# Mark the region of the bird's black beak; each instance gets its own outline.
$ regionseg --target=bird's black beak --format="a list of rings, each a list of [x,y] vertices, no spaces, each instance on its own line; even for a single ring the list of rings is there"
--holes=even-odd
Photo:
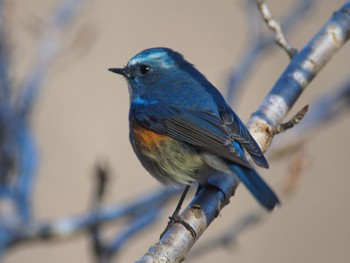
[[[130,75],[130,73],[128,69],[126,68],[109,68],[108,70],[114,73],[122,75],[125,77],[129,77]]]

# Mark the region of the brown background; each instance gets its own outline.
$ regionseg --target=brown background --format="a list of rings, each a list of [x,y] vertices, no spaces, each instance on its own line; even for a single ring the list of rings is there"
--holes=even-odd
[[[205,74],[219,89],[224,90],[229,70],[240,66],[236,64],[245,49],[248,37],[244,1],[120,1],[107,0],[91,2],[83,11],[82,19],[65,34],[67,41],[86,23],[88,27],[88,37],[92,35],[89,52],[64,56],[53,70],[41,93],[33,115],[33,126],[40,151],[40,165],[35,194],[35,214],[38,219],[52,219],[87,211],[92,187],[92,169],[96,160],[108,160],[114,174],[106,203],[121,203],[160,185],[141,167],[128,143],[128,93],[125,81],[107,71],[109,67],[124,66],[129,58],[143,49],[155,46],[167,46],[181,52]],[[348,262],[350,258],[349,167],[350,146],[349,133],[349,120],[348,116],[319,131],[307,145],[306,154],[308,164],[294,198],[290,200],[282,200],[283,206],[272,213],[260,224],[241,234],[235,245],[220,248],[190,262]],[[14,42],[16,76],[18,80],[25,75],[36,52],[38,37],[33,29],[34,17],[44,20],[58,1],[23,1],[16,1],[16,14]],[[262,56],[244,87],[244,91],[235,110],[245,122],[257,107],[288,63],[288,57],[276,46]],[[64,242],[54,243],[43,243],[21,247],[8,253],[5,262],[90,262],[89,244],[84,235]],[[317,99],[319,95],[338,86],[349,73],[350,47],[348,43],[332,60],[307,89],[292,112]],[[311,38],[343,1],[316,1],[317,5],[298,26],[290,37],[292,43],[299,49]],[[237,194],[197,244],[207,240],[249,211],[258,206],[243,187],[239,187]],[[150,228],[139,236],[131,240],[119,256],[120,262],[130,262],[145,253],[148,247],[156,241],[175,203],[162,216],[161,223]],[[285,179],[289,161],[280,162],[270,162],[270,170],[260,172],[279,193]],[[280,17],[293,6],[294,1],[274,1],[268,1],[276,16]]]

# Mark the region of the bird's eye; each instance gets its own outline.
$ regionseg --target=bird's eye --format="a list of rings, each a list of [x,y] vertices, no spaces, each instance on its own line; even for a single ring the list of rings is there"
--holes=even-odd
[[[142,66],[141,64],[139,70],[140,68],[140,71],[141,75],[145,75],[149,72],[150,68],[150,66],[142,64]]]

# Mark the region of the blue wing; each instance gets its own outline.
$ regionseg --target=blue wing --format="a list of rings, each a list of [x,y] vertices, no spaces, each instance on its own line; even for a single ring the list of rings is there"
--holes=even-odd
[[[227,106],[221,108],[219,111],[221,118],[224,122],[224,125],[229,131],[230,136],[235,140],[241,144],[250,155],[256,164],[260,166],[265,168],[269,168],[268,163],[263,154],[259,146],[251,135],[246,127],[235,113]]]
[[[220,117],[212,113],[204,111],[178,109],[165,104],[156,103],[152,104],[139,103],[133,105],[130,113],[133,118],[142,125],[159,133],[168,135],[180,141],[191,144],[229,160],[249,168],[251,167],[242,150],[236,148],[238,144],[234,144],[235,141],[244,147],[258,165],[267,168],[268,164],[256,142],[254,140],[245,126],[229,107],[223,108],[220,112]]]

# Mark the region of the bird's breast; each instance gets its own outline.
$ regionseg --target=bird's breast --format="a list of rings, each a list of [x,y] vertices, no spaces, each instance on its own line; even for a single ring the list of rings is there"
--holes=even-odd
[[[168,137],[168,136],[160,134],[148,129],[142,128],[141,126],[137,125],[133,125],[131,132],[135,141],[135,142],[139,147],[148,151],[152,151],[153,148],[158,146],[162,144],[162,141],[172,139]]]
[[[189,145],[181,142],[170,137],[145,128],[133,121],[130,126],[130,140],[136,154],[144,167],[157,179],[161,182],[168,185],[185,184],[189,184],[197,180],[197,172],[204,166],[204,161],[201,155],[196,149]]]

